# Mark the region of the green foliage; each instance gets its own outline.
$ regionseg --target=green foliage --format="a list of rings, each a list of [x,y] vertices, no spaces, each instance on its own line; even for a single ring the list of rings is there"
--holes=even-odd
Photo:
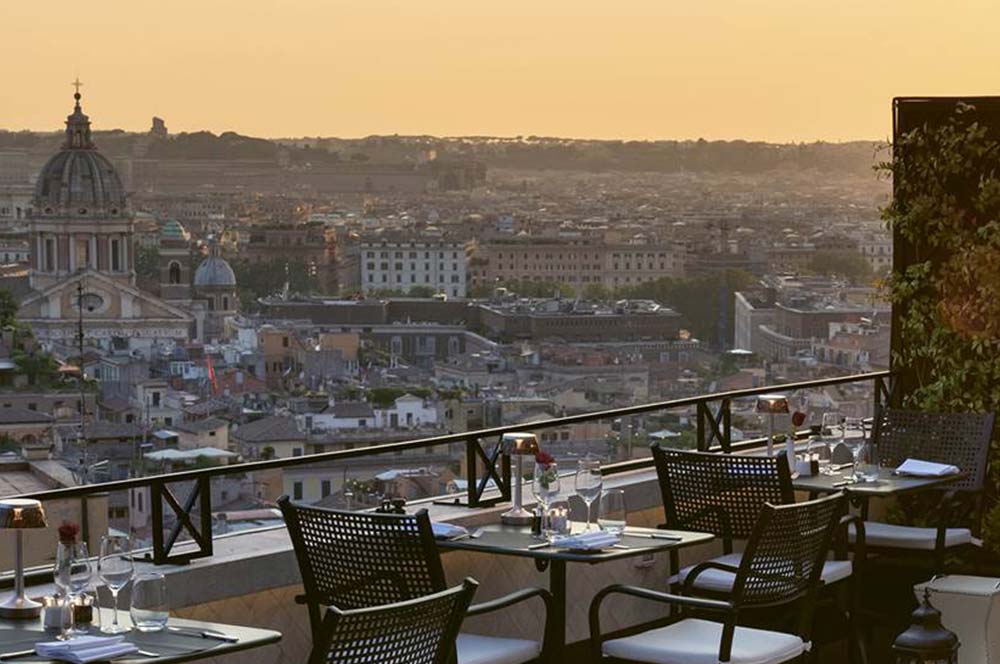
[[[16,325],[16,314],[19,307],[17,302],[10,291],[7,289],[0,289],[0,328],[6,328]]]
[[[490,286],[481,286],[474,288],[472,297],[491,297],[495,289],[499,287],[506,288],[521,297],[538,298],[550,298],[558,295],[567,299],[573,299],[576,294],[574,288],[568,284],[548,281],[506,281]]]
[[[732,337],[731,322],[725,330],[720,330],[719,321],[723,319],[732,320],[729,312],[733,311],[734,292],[748,287],[755,281],[753,276],[741,270],[729,269],[710,276],[682,279],[665,278],[620,289],[615,293],[616,297],[634,299],[649,299],[670,307],[682,315],[687,326],[695,337],[707,342],[722,345]]]
[[[151,247],[137,246],[135,257],[135,268],[138,277],[146,279],[156,279],[159,274],[159,267],[160,255],[157,247]]]
[[[407,294],[409,297],[430,298],[437,294],[437,290],[431,286],[425,285],[415,285],[410,288]]]
[[[892,175],[896,190],[893,202],[883,210],[883,220],[913,247],[914,259],[904,272],[894,272],[889,279],[890,294],[899,314],[897,330],[900,342],[893,356],[893,366],[904,371],[912,382],[904,406],[927,411],[983,412],[1000,410],[1000,283],[1000,181],[996,169],[1000,146],[977,121],[974,108],[960,104],[951,118],[937,128],[920,127],[898,140],[891,163],[879,165],[882,171]],[[995,505],[986,518],[983,533],[987,548],[1000,554],[1000,505]],[[991,498],[995,501],[1000,478],[1000,464],[993,464]]]
[[[421,398],[428,398],[432,393],[431,389],[418,387],[379,387],[369,390],[368,396],[373,406],[383,408],[393,405],[396,399],[408,393]]]
[[[590,283],[583,290],[582,296],[585,300],[605,302],[613,298],[613,292],[601,283]]]
[[[311,266],[301,259],[292,260],[276,259],[265,262],[253,262],[241,260],[231,262],[237,281],[243,311],[253,311],[257,308],[256,299],[280,293],[287,281],[291,293],[310,294],[319,290],[319,280]]]
[[[874,277],[874,273],[868,261],[860,254],[856,252],[840,250],[816,251],[809,263],[808,268],[810,272],[821,275],[845,277],[855,284],[870,284]]]
[[[28,385],[42,387],[48,386],[58,381],[58,364],[51,356],[38,349],[33,349],[28,351],[18,350],[13,353],[12,357],[17,367],[18,372],[26,376]]]

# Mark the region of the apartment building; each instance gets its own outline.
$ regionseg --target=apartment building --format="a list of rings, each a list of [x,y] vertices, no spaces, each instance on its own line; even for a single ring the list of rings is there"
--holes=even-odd
[[[681,247],[670,244],[612,244],[589,240],[567,242],[565,238],[553,239],[532,238],[524,241],[478,245],[475,253],[471,277],[473,285],[491,285],[505,282],[528,281],[565,283],[580,291],[591,285],[600,285],[612,289],[656,280],[665,277],[679,277],[684,275],[684,252]]]
[[[362,241],[357,247],[362,289],[365,293],[387,290],[405,293],[417,285],[434,288],[437,292],[454,297],[466,297],[468,285],[468,263],[473,244],[469,241],[443,240],[402,240]]]

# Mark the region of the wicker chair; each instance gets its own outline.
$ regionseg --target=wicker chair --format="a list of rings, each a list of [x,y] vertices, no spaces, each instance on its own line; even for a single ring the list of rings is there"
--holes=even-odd
[[[876,451],[883,467],[894,468],[908,458],[912,458],[954,465],[964,472],[964,476],[944,486],[940,494],[936,527],[921,527],[866,521],[864,528],[866,549],[870,552],[885,554],[907,553],[930,558],[934,571],[943,573],[947,552],[973,543],[973,529],[953,526],[964,520],[977,528],[982,516],[982,494],[988,469],[989,453],[995,414],[955,413],[929,413],[890,409],[885,409],[875,421],[874,436]]]
[[[784,455],[765,457],[696,452],[663,448],[654,442],[652,449],[666,516],[665,528],[696,530],[713,533],[722,540],[724,555],[714,558],[713,562],[731,568],[739,564],[741,555],[733,552],[733,541],[747,539],[755,528],[762,508],[767,504],[777,505],[795,503],[795,497],[788,465]],[[682,583],[689,593],[700,592],[704,594],[726,596],[733,590],[735,575],[720,568],[714,568],[694,578],[690,574],[694,566],[680,569],[676,553],[672,553],[671,561],[672,585],[677,591]],[[852,577],[853,567],[851,560],[826,560],[822,573],[822,580],[826,586]],[[852,520],[861,521],[845,515],[845,523]]]
[[[461,586],[416,599],[364,609],[342,610],[333,606],[328,609],[320,627],[317,644],[310,658],[310,664],[376,664],[390,661],[396,664],[449,664],[453,655],[455,640],[466,611],[478,586],[474,580],[466,579]]]
[[[835,530],[846,507],[846,497],[839,493],[812,501],[774,506],[769,504],[762,507],[755,527],[737,566],[724,566],[711,560],[698,566],[690,573],[696,576],[714,569],[723,569],[734,574],[734,584],[729,600],[721,600],[666,593],[633,586],[615,585],[598,592],[590,607],[591,644],[596,658],[614,662],[654,662],[660,664],[703,664],[722,662],[772,664],[794,660],[809,651],[813,611],[825,559]],[[600,608],[604,600],[612,594],[623,594],[719,616],[719,621],[688,617],[661,628],[605,641],[600,631]],[[739,614],[747,609],[787,607],[796,601],[798,624],[794,634],[736,625]]]
[[[305,592],[296,601],[307,605],[314,645],[318,644],[322,626],[321,613],[323,607],[335,606],[342,610],[367,608],[413,599],[443,591],[447,588],[443,567],[426,510],[404,515],[344,511],[295,504],[285,495],[277,500],[292,540]],[[547,618],[542,638],[538,641],[461,633],[457,638],[458,664],[522,663],[537,660],[544,651],[548,627]],[[547,590],[530,587],[469,608],[467,616],[486,614],[534,598],[542,599],[548,616],[551,597]]]

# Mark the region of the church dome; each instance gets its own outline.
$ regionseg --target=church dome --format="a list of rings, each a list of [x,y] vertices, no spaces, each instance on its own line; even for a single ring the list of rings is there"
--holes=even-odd
[[[66,119],[66,138],[60,150],[47,161],[38,176],[33,203],[34,213],[43,216],[126,216],[127,199],[125,190],[117,173],[109,160],[98,152],[92,140],[89,119],[82,111],[77,92],[74,112]]]
[[[216,255],[211,255],[200,264],[195,272],[194,283],[195,287],[214,286],[221,286],[236,287],[236,279],[234,271],[227,261],[220,256]]]
[[[186,241],[190,238],[188,233],[181,223],[174,219],[169,219],[163,226],[160,231],[160,236],[161,240],[167,240]]]

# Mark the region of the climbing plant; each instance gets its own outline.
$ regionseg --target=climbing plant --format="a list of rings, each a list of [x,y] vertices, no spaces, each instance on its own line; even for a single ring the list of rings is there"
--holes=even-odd
[[[909,374],[908,387],[903,406],[920,410],[972,412],[1000,411],[1000,172],[1000,140],[978,120],[975,107],[958,103],[953,114],[939,125],[924,125],[896,139],[891,160],[878,168],[894,179],[894,201],[883,210],[882,219],[909,247],[910,253],[905,270],[893,272],[887,282],[893,302],[900,314],[896,321],[899,342],[893,352],[893,367]],[[988,549],[1000,554],[1000,507],[996,500],[1000,483],[1000,463],[994,462],[983,533]]]

